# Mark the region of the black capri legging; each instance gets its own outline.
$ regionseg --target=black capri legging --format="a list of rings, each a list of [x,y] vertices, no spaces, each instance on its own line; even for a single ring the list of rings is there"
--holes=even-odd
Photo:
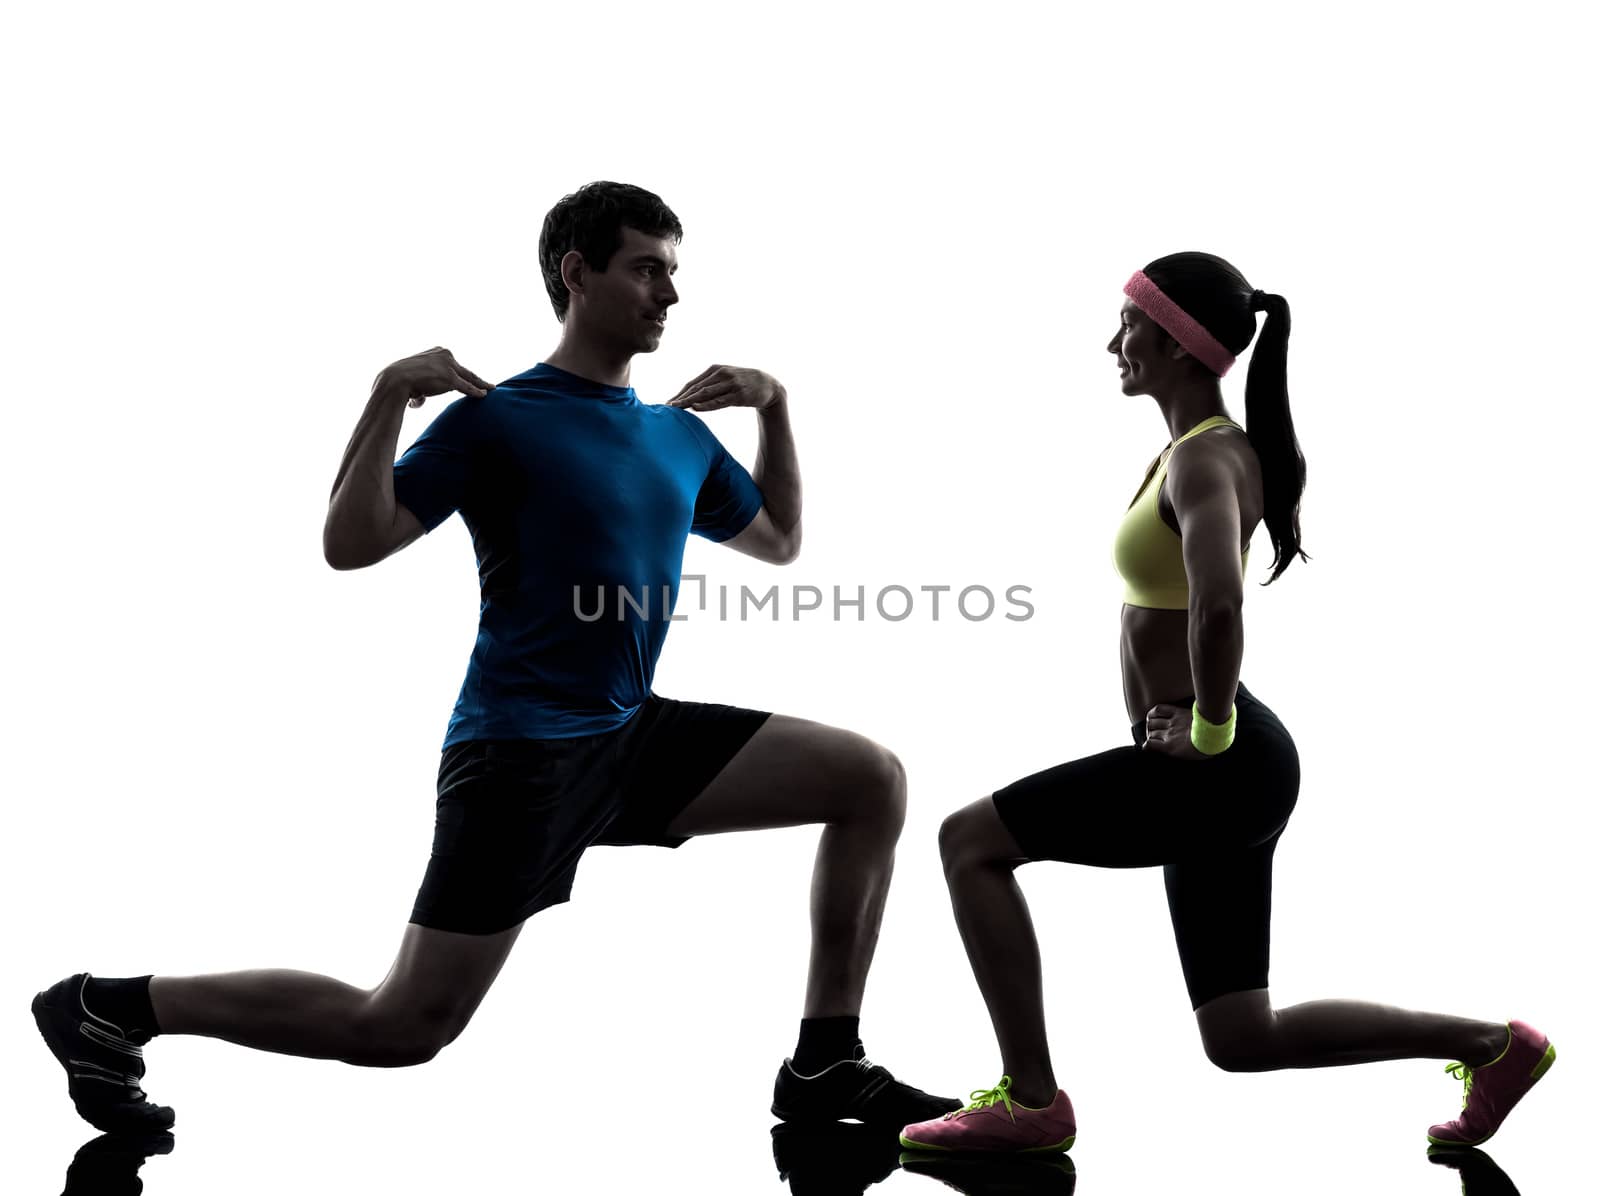
[[[1224,993],[1267,987],[1269,959],[1272,861],[1277,842],[1298,798],[1299,760],[1293,740],[1275,714],[1239,684],[1235,740],[1225,752],[1201,762],[1144,750],[1145,723],[1132,724],[1133,747],[1116,748],[1050,768],[995,791],[992,798],[1000,817],[1028,858],[1119,868],[1163,866],[1170,912],[1187,987],[1194,1009]]]

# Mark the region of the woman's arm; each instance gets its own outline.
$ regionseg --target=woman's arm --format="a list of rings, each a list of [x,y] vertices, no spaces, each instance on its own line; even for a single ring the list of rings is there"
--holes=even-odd
[[[1234,704],[1243,651],[1240,487],[1244,472],[1232,446],[1197,437],[1176,450],[1168,471],[1167,490],[1179,522],[1189,595],[1188,638],[1192,678],[1199,712],[1211,723],[1226,723]]]

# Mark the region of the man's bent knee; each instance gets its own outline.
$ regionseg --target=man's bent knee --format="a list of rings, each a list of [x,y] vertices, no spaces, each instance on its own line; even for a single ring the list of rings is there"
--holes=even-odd
[[[345,1056],[345,1062],[374,1067],[408,1067],[428,1063],[460,1035],[466,1024],[465,1018],[445,1012],[403,1013],[385,1009],[374,1001],[358,1021],[355,1050]]]
[[[907,779],[903,764],[895,753],[863,736],[852,735],[834,759],[837,790],[829,802],[830,811],[826,821],[868,824],[897,836],[904,825],[907,809]]]
[[[872,776],[871,790],[877,811],[883,822],[894,829],[897,835],[904,823],[907,810],[907,781],[905,769],[899,757],[887,749],[879,748]]]

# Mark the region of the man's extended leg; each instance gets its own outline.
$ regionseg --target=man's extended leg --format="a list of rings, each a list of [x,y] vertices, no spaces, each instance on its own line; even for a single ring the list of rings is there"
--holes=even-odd
[[[823,822],[810,893],[812,939],[800,1046],[780,1074],[775,1113],[799,1119],[859,1118],[901,1124],[909,1113],[928,1117],[960,1106],[956,1100],[927,1096],[864,1060],[856,1031],[868,971],[874,953],[906,807],[905,770],[895,755],[862,735],[800,719],[773,714],[741,748],[711,783],[670,822],[668,834],[689,836]]]
[[[261,970],[186,977],[153,977],[148,984],[148,1014],[142,1014],[137,983],[96,981],[80,974],[62,981],[34,999],[34,1013],[42,1033],[69,1075],[69,1091],[81,1115],[103,1131],[171,1125],[171,1111],[147,1102],[138,1084],[144,1073],[141,1046],[157,1033],[209,1036],[276,1053],[336,1059],[363,1066],[404,1066],[425,1062],[459,1035],[493,982],[520,931],[521,925],[490,935],[459,934],[408,924],[396,959],[386,978],[373,989],[362,989],[328,977],[298,971]]]

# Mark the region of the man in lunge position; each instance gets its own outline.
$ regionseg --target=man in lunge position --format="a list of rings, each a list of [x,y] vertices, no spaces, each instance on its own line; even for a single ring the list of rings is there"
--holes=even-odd
[[[379,374],[335,480],[323,538],[333,568],[358,569],[385,559],[459,511],[474,539],[482,587],[480,630],[442,748],[433,850],[393,968],[370,990],[304,971],[264,970],[186,977],[66,978],[36,997],[32,1010],[82,1117],[103,1130],[160,1129],[173,1124],[173,1111],[146,1100],[142,1047],[158,1034],[205,1035],[268,1051],[379,1067],[424,1063],[460,1034],[501,968],[526,917],[568,899],[579,857],[591,843],[678,846],[693,835],[823,823],[810,896],[812,945],[798,1046],[778,1071],[773,1111],[786,1120],[858,1119],[898,1127],[960,1106],[903,1084],[864,1057],[857,1024],[905,811],[905,776],[895,755],[860,735],[781,714],[660,698],[649,687],[677,593],[686,538],[692,531],[773,564],[792,561],[800,545],[801,486],[784,387],[762,371],[714,365],[664,405],[643,405],[629,384],[633,356],[657,348],[671,307],[681,223],[657,196],[632,186],[600,181],[564,198],[547,214],[538,246],[545,283],[562,329],[558,347],[543,363],[494,387],[439,348],[393,363]],[[755,408],[761,437],[753,477],[727,452],[695,413],[731,406]],[[450,391],[461,391],[397,462],[394,458],[404,409]]]

